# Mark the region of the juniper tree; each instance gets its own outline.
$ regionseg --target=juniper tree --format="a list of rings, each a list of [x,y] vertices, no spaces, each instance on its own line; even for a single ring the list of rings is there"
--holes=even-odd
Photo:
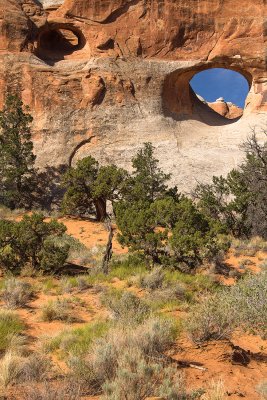
[[[28,112],[24,110],[22,101],[17,96],[9,95],[6,99],[4,107],[0,114],[0,202],[5,205],[13,209],[16,207],[25,207],[30,206],[35,172],[34,169],[35,156],[33,153],[33,144],[31,140],[31,131],[30,126],[32,121],[32,117]]]
[[[167,184],[171,176],[170,174],[165,174],[159,166],[159,161],[154,154],[155,149],[150,142],[147,142],[137,153],[135,157],[133,157],[132,161],[133,173],[129,181],[128,194],[130,201],[145,201],[152,202],[157,199],[164,197],[168,191],[168,187]]]
[[[32,215],[25,215],[20,222],[12,221],[0,220],[0,267],[7,271],[16,272],[20,272],[21,268],[28,265],[37,270],[55,272],[58,268],[62,267],[68,256],[69,246],[65,244],[61,245],[57,243],[56,238],[61,237],[66,232],[66,228],[63,224],[53,220],[46,222],[42,214],[33,213]]]
[[[65,213],[76,214],[81,216],[90,214],[95,212],[98,221],[106,220],[107,214],[106,208],[108,199],[112,202],[116,201],[120,196],[127,174],[124,170],[113,165],[99,167],[99,164],[93,157],[89,156],[83,159],[78,161],[76,166],[71,168],[64,174],[62,184],[66,189],[63,201],[62,208]]]

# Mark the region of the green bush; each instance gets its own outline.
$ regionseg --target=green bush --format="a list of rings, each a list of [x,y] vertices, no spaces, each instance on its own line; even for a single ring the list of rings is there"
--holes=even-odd
[[[54,238],[58,236],[62,236],[66,229],[64,225],[54,220],[45,223],[43,214],[34,213],[31,215],[25,215],[20,222],[0,220],[0,266],[5,270],[13,272],[20,272],[23,267],[29,266],[36,270],[51,271],[55,271],[63,265],[67,258],[69,249],[68,245],[58,246],[54,243]]]

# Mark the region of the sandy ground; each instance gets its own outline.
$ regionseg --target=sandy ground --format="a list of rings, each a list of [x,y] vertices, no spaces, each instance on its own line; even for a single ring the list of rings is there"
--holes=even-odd
[[[199,347],[192,343],[187,337],[183,337],[178,340],[176,349],[172,355],[178,361],[192,363],[201,367],[201,369],[193,368],[181,368],[185,374],[188,387],[197,388],[207,388],[213,380],[223,379],[225,386],[226,394],[225,399],[237,400],[241,398],[248,400],[261,400],[254,387],[267,378],[267,341],[252,335],[244,335],[237,332],[232,341],[235,346],[239,346],[250,352],[251,360],[247,367],[240,365],[233,365],[230,360],[230,356],[232,349],[230,343],[226,341],[210,343],[204,347]],[[52,322],[41,322],[41,307],[50,300],[55,300],[59,295],[51,293],[46,294],[39,290],[36,297],[26,309],[18,309],[18,313],[28,326],[26,332],[29,337],[29,344],[32,349],[38,348],[38,341],[48,335],[53,336],[62,331],[73,327],[77,327],[94,320],[107,317],[108,313],[100,303],[100,294],[92,288],[82,292],[60,295],[67,298],[79,297],[80,301],[75,306],[75,315],[78,321],[70,324],[58,321]],[[108,234],[103,224],[86,221],[73,220],[64,218],[60,220],[67,226],[67,232],[91,249],[97,246],[105,246]],[[259,269],[258,265],[267,257],[267,253],[257,253],[254,257],[240,256],[236,257],[232,249],[225,260],[229,267],[244,272],[244,269],[240,269],[240,262],[249,259],[252,263],[244,268],[249,269],[256,273]],[[127,248],[123,250],[115,238],[113,250],[115,254],[126,254]],[[118,288],[126,288],[126,283],[114,278],[111,284]],[[234,278],[224,278],[224,284],[231,284],[235,282]],[[133,287],[127,290],[133,290],[137,295],[143,296],[141,290]],[[185,314],[174,310],[172,314],[178,318]],[[39,278],[37,283],[34,278],[32,283],[41,284],[43,278]],[[59,366],[64,369],[64,365],[59,362]],[[85,397],[86,400],[98,398]]]

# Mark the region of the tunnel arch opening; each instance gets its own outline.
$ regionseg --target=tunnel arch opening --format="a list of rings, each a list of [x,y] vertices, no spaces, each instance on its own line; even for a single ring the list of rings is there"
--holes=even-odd
[[[41,59],[45,61],[58,61],[63,60],[67,57],[73,55],[84,47],[86,43],[85,37],[80,30],[66,26],[56,25],[47,27],[39,33],[35,54]]]
[[[229,118],[217,112],[210,107],[207,100],[200,94],[195,92],[191,86],[191,82],[194,77],[204,71],[216,69],[230,70],[240,74],[246,81],[248,86],[247,88],[248,94],[245,104],[245,110],[249,102],[249,95],[253,80],[253,78],[249,71],[245,69],[237,63],[233,64],[230,60],[221,62],[219,61],[200,65],[190,66],[182,70],[174,70],[165,77],[162,90],[162,108],[165,116],[173,118],[175,120],[180,121],[186,119],[191,119],[198,120],[212,126],[218,126],[233,123],[242,117],[242,115],[236,118]],[[218,95],[215,100],[220,98],[223,95]],[[226,102],[231,103],[229,99],[224,99]],[[240,114],[244,114],[242,109]]]
[[[243,114],[247,96],[250,88],[250,84],[247,78],[239,72],[226,68],[210,68],[196,73],[190,80],[190,87],[201,102],[223,117],[230,120],[240,118]]]

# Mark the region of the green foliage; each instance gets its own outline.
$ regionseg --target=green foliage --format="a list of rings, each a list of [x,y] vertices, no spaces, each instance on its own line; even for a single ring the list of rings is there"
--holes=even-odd
[[[33,153],[33,144],[31,140],[31,136],[30,125],[32,121],[32,116],[23,110],[23,103],[18,97],[10,95],[6,99],[4,107],[0,114],[0,202],[10,208],[30,206],[32,202],[32,194],[35,174],[34,167],[35,157]]]
[[[246,186],[242,173],[237,170],[232,170],[225,179],[223,176],[217,177],[213,177],[212,184],[201,184],[197,186],[195,193],[196,198],[199,199],[198,205],[200,210],[206,215],[210,217],[221,221],[229,231],[231,233],[235,236],[247,235],[249,231],[249,227],[246,223],[246,217],[250,195]]]
[[[149,203],[144,203],[140,201],[131,203],[125,202],[121,202],[117,204],[115,210],[118,227],[121,233],[118,235],[118,239],[121,244],[130,248],[131,251],[137,251],[143,253],[148,264],[153,263],[160,262],[160,257],[164,255],[164,243],[167,239],[168,232],[166,229],[160,230],[155,230],[158,226],[153,206]]]
[[[53,271],[60,267],[66,261],[68,254],[69,246],[57,246],[53,241],[53,237],[62,236],[66,229],[64,225],[54,220],[45,223],[43,214],[34,213],[31,215],[25,215],[20,222],[13,222],[4,220],[0,221],[0,265],[3,269],[14,272],[19,272],[24,266],[29,265],[37,270],[41,269],[45,271]]]
[[[174,253],[174,257],[175,263],[183,262],[192,267],[199,265],[205,260],[212,260],[221,251],[225,251],[228,249],[230,244],[224,238],[220,238],[219,234],[223,232],[222,226],[206,216],[197,209],[191,200],[183,198],[176,207],[176,215],[177,221],[172,231],[172,235],[170,239],[170,244]]]
[[[89,215],[95,212],[96,214],[97,220],[104,220],[106,216],[106,204],[107,200],[114,201],[120,196],[120,191],[123,190],[124,181],[127,175],[127,174],[124,170],[113,165],[99,167],[98,163],[93,157],[89,156],[77,162],[77,166],[69,169],[64,175],[62,185],[67,189],[63,200],[62,207],[63,211],[67,214]]]
[[[152,203],[135,202],[131,203],[125,202],[121,202],[117,204],[115,209],[117,223],[121,233],[118,236],[120,243],[125,246],[129,247],[131,251],[137,251],[143,253],[148,264],[163,263],[170,263],[171,260],[179,269],[181,261],[191,268],[194,268],[206,260],[214,259],[220,252],[228,250],[229,244],[222,234],[224,230],[222,225],[218,222],[207,217],[196,208],[190,199],[183,197],[176,201],[171,198],[167,198],[156,200]]]
[[[261,144],[258,140],[254,129],[251,137],[244,143],[243,147],[246,156],[244,161],[239,168],[231,171],[226,178],[220,177],[213,177],[212,184],[208,185],[200,184],[196,189],[195,196],[198,200],[198,205],[205,214],[213,218],[219,219],[234,236],[238,237],[258,235],[267,238],[267,204],[266,200],[267,194],[267,142]]]
[[[170,174],[166,174],[160,169],[158,165],[159,161],[154,157],[154,148],[151,143],[145,143],[143,148],[138,151],[136,156],[132,160],[133,173],[129,182],[129,186],[128,191],[129,201],[135,201],[152,202],[157,199],[162,197],[166,194],[167,190],[167,183],[170,178]]]

